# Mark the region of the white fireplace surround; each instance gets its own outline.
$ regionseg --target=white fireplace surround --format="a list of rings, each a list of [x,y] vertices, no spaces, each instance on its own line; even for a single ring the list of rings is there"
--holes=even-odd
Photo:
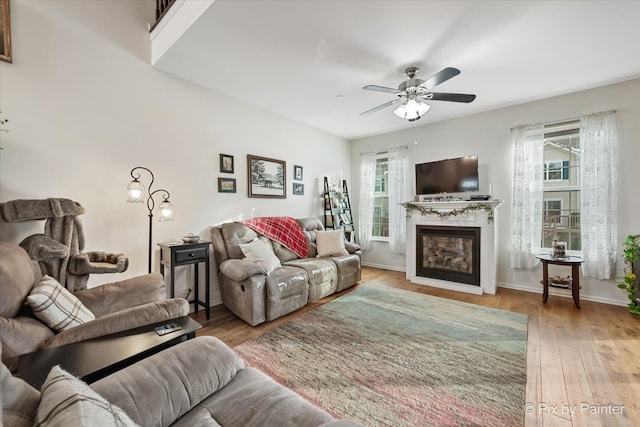
[[[442,218],[435,214],[422,215],[418,210],[411,210],[407,219],[406,276],[412,283],[476,294],[495,294],[497,286],[496,281],[497,259],[497,209],[503,202],[499,200],[492,200],[488,201],[457,201],[435,202],[412,202],[413,205],[431,208],[441,212],[450,212],[455,209],[462,209],[470,205],[479,204],[490,206],[493,210],[494,221],[489,223],[487,211],[483,210],[474,211],[459,215]],[[416,262],[416,242],[417,236],[416,230],[418,225],[431,226],[476,227],[480,228],[480,286],[471,285],[418,276]]]

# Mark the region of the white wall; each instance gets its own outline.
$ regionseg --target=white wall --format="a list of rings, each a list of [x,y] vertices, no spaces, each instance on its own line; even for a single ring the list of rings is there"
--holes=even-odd
[[[14,64],[0,63],[0,105],[10,133],[0,133],[0,201],[62,197],[76,200],[87,209],[82,217],[88,250],[123,252],[130,258],[130,270],[120,275],[96,275],[91,277],[90,286],[147,272],[147,211],[143,205],[125,203],[130,171],[134,166],[146,166],[156,174],[155,187],[169,190],[175,209],[175,222],[154,223],[154,243],[176,240],[191,231],[209,239],[209,227],[220,222],[257,215],[321,216],[320,176],[342,171],[349,176],[350,145],[348,141],[276,115],[151,69],[148,61],[150,45],[147,24],[153,19],[154,3],[150,1],[41,1],[35,2],[11,1]],[[287,199],[247,198],[247,153],[287,161]],[[0,240],[18,242],[32,233],[43,233],[44,221],[24,223],[0,223]],[[305,196],[291,196],[293,165],[304,166]],[[238,190],[237,194],[218,194],[216,181],[219,176],[236,177]],[[235,155],[235,175],[219,174],[219,153]],[[191,268],[182,267],[177,275],[179,297],[192,279]],[[218,300],[218,287],[213,273],[213,299]],[[156,253],[153,270],[158,271]],[[142,181],[148,185],[148,177],[143,174]]]
[[[353,142],[351,164],[354,177],[352,188],[359,188],[358,172],[360,163],[360,153],[392,147],[403,144],[408,145],[413,163],[418,163],[475,154],[479,155],[481,187],[481,193],[488,192],[488,185],[492,185],[494,197],[505,201],[498,214],[499,238],[498,284],[504,287],[510,287],[540,292],[541,266],[532,271],[511,269],[509,259],[510,233],[510,209],[512,174],[512,150],[510,127],[521,124],[549,122],[578,117],[593,112],[616,109],[619,116],[618,205],[618,238],[620,242],[629,234],[640,234],[640,193],[638,189],[640,184],[640,120],[640,79],[469,116],[417,127],[407,126],[407,130],[361,139]],[[615,281],[600,281],[589,278],[582,281],[582,295],[584,299],[627,305],[626,294],[615,286]],[[398,269],[404,269],[405,257],[390,253],[386,243],[376,243],[371,250],[364,254],[364,263]],[[618,262],[618,272],[622,275],[623,262]],[[357,212],[357,199],[353,205]]]

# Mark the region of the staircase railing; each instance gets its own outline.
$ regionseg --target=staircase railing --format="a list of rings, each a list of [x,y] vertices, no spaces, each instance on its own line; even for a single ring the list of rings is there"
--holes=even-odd
[[[156,19],[150,30],[151,32],[155,28],[162,19],[167,11],[168,11],[175,2],[175,0],[156,0],[156,4],[155,17]]]

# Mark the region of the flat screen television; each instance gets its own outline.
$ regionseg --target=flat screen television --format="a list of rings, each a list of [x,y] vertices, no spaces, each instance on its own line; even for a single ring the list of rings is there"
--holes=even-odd
[[[477,155],[470,156],[431,162],[421,163],[415,165],[416,173],[416,194],[421,195],[448,193],[470,192],[479,190],[478,167],[478,159]]]

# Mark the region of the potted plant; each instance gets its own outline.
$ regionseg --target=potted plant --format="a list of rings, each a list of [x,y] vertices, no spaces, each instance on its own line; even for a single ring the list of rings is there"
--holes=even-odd
[[[640,316],[640,280],[639,276],[640,264],[640,235],[629,235],[623,243],[624,252],[623,257],[625,264],[623,281],[616,286],[627,291],[630,302],[628,305],[630,312]]]

